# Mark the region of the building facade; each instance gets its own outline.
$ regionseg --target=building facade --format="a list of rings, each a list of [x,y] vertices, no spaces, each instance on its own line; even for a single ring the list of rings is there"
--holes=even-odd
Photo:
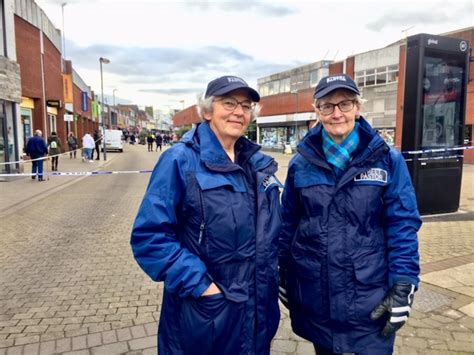
[[[18,63],[17,64],[14,19],[14,2],[11,0],[0,0],[0,173],[7,173],[16,172],[22,167],[17,163],[12,163],[19,161],[20,155],[20,150],[22,146],[20,139],[20,127],[17,119],[19,107],[21,100],[21,86],[20,67]]]
[[[394,145],[400,149],[401,145],[401,129],[403,118],[403,109],[405,78],[405,41],[401,40],[385,47],[354,55],[337,62],[321,61],[258,79],[258,89],[261,96],[260,106],[262,107],[260,114],[256,121],[257,127],[256,141],[266,149],[281,150],[288,144],[294,149],[308,130],[307,125],[309,121],[316,119],[312,105],[314,88],[322,76],[344,73],[354,78],[361,90],[361,95],[365,102],[361,112],[374,128],[390,135]],[[469,67],[469,78],[467,86],[464,142],[470,146],[474,145],[473,139],[474,115],[474,62],[471,55]],[[194,105],[177,113],[172,120],[177,127],[200,122]],[[474,26],[440,35],[469,40],[472,49],[474,42]],[[466,149],[464,153],[464,163],[474,163],[474,149]]]

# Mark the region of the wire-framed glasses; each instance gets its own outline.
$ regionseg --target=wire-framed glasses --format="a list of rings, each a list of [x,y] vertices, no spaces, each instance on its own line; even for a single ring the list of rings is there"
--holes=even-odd
[[[338,107],[341,112],[348,112],[353,109],[355,102],[355,100],[345,100],[336,104],[328,103],[323,104],[319,105],[318,106],[319,111],[324,115],[328,115],[333,113],[335,109],[336,105]]]
[[[227,111],[234,111],[240,103],[242,110],[245,114],[251,113],[255,109],[255,104],[248,100],[240,101],[239,101],[232,97],[226,97],[214,100],[214,101],[220,101],[222,105]]]

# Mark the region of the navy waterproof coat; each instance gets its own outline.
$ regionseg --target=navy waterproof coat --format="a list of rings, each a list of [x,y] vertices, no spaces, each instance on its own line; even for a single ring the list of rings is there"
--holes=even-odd
[[[280,240],[280,266],[288,272],[288,292],[290,313],[293,330],[300,336],[337,353],[352,352],[367,354],[390,354],[395,336],[387,339],[380,335],[386,320],[372,321],[369,314],[383,299],[392,285],[401,280],[418,286],[419,262],[417,232],[421,224],[410,176],[402,155],[384,142],[362,117],[359,130],[360,142],[346,171],[338,182],[325,157],[322,146],[322,124],[309,132],[298,148],[298,154],[291,160],[282,200],[282,213],[283,225]]]
[[[164,281],[164,292],[158,336],[159,354],[268,354],[271,341],[277,330],[280,316],[278,304],[278,237],[281,225],[279,198],[279,184],[273,175],[277,169],[277,164],[272,158],[259,152],[260,147],[241,137],[236,143],[237,163],[230,161],[208,123],[203,123],[185,135],[181,141],[165,151],[155,168],[133,227],[131,242],[134,255],[141,268],[155,281]],[[212,281],[219,287],[223,294],[200,297]]]

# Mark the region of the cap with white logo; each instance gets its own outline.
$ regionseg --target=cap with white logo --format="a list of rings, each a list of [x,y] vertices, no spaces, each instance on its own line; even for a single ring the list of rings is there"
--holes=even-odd
[[[205,99],[211,96],[220,96],[228,93],[235,90],[241,89],[245,89],[249,94],[253,102],[260,102],[260,96],[257,91],[252,88],[242,79],[238,77],[234,76],[223,76],[209,82],[205,95]]]
[[[327,95],[335,90],[341,89],[345,89],[353,92],[360,95],[359,89],[356,84],[352,79],[352,78],[345,74],[339,74],[335,75],[332,75],[324,77],[320,80],[315,89],[314,98],[319,99]]]

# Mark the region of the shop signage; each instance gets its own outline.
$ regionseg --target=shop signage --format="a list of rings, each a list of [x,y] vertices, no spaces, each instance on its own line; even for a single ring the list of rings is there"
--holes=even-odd
[[[73,122],[74,115],[72,114],[64,114],[64,121],[67,122]]]
[[[82,98],[82,103],[81,108],[82,106],[82,111],[84,112],[88,111],[88,95],[87,91],[83,91],[81,96]]]
[[[62,107],[61,100],[47,100],[46,103],[47,106],[56,108],[60,108]]]

